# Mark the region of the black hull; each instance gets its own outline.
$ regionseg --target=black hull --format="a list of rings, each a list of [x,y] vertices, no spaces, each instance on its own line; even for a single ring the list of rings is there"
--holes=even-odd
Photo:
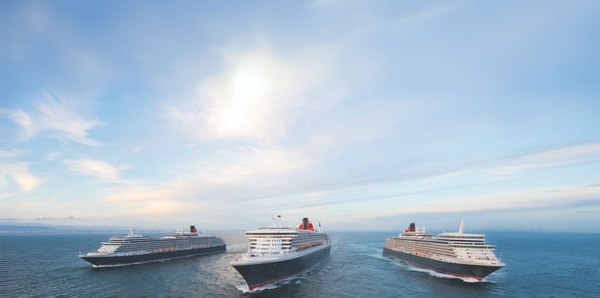
[[[440,273],[463,277],[472,278],[480,280],[502,267],[502,266],[469,265],[465,264],[450,263],[401,252],[384,248],[382,253],[385,255],[397,258],[416,266],[432,270]]]
[[[96,267],[104,267],[125,265],[161,261],[178,258],[182,258],[208,254],[220,253],[226,251],[226,245],[221,246],[205,247],[204,248],[186,249],[173,251],[144,254],[121,256],[94,256],[80,255],[81,258],[91,263]]]
[[[240,273],[247,283],[250,290],[294,276],[303,273],[330,255],[331,246],[326,246],[327,247],[310,253],[297,258],[275,262],[259,264],[244,265],[242,264],[233,264],[233,267]]]

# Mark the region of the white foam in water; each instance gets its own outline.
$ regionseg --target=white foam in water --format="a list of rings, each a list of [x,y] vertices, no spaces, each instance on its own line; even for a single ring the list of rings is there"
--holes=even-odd
[[[378,259],[380,259],[387,260],[387,259],[382,253],[378,252],[379,253],[369,254],[368,256]]]
[[[264,286],[255,288],[254,290],[250,290],[247,284],[239,285],[234,286],[236,287],[236,288],[244,293],[254,293],[259,292],[265,290],[274,289],[278,287],[278,283],[274,283],[276,284],[268,284]]]
[[[471,283],[480,282],[480,281],[474,278],[456,276],[454,275],[440,273],[435,271],[423,268],[411,266],[408,266],[408,269],[413,271],[424,272],[436,277],[440,278],[459,279],[464,281],[465,282]]]
[[[415,268],[419,269],[418,267],[414,267],[404,262],[397,259],[391,259],[392,262],[391,263],[402,268],[406,269]]]
[[[245,284],[241,285],[235,285],[236,288],[241,291],[245,293],[250,292],[250,291],[247,285]]]
[[[411,265],[399,260],[393,260],[396,261],[391,263],[394,264],[404,269],[419,272],[427,273],[431,275],[439,278],[458,279],[468,283],[485,282],[491,282],[487,280],[484,280],[480,281],[474,278],[456,276],[454,275],[440,273],[432,270]]]
[[[301,278],[303,274],[295,276],[294,276],[272,283],[259,287],[258,287],[253,290],[249,290],[249,288],[246,284],[240,285],[236,285],[236,288],[244,293],[253,293],[261,291],[266,290],[274,289],[291,283],[297,284],[301,284],[302,282]]]

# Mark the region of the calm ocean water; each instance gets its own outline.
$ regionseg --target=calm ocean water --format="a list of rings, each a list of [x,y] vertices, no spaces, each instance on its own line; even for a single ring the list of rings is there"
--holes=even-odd
[[[96,249],[112,235],[100,234],[74,235],[0,235],[0,297],[295,297],[600,297],[600,234],[532,233],[487,232],[487,242],[497,245],[497,251],[507,266],[489,276],[482,282],[471,282],[434,273],[407,265],[399,261],[382,256],[382,247],[385,239],[397,232],[330,232],[333,243],[331,257],[309,272],[258,291],[248,292],[243,280],[227,262],[247,249],[243,233],[212,234],[223,236],[229,246],[227,252],[222,254],[115,268],[94,268],[77,257],[80,248],[85,252]]]

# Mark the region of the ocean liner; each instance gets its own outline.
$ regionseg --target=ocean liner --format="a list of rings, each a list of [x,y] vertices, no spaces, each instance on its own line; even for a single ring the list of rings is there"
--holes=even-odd
[[[110,238],[108,242],[103,242],[101,246],[97,251],[79,255],[79,257],[93,264],[94,267],[107,267],[151,262],[223,252],[226,250],[226,243],[220,237],[204,235],[204,234],[199,235],[195,227],[191,225],[190,232],[184,232],[180,230],[168,236],[160,237],[143,236],[135,233],[131,227],[127,236],[114,236]]]
[[[415,224],[411,223],[408,229],[396,237],[390,237],[385,242],[383,250],[384,255],[398,258],[416,266],[432,270],[440,273],[480,280],[499,269],[505,265],[494,254],[495,245],[485,244],[485,235],[464,233],[464,221],[461,222],[458,232],[442,233],[436,237],[429,233],[423,227],[419,232],[419,228],[415,228]]]
[[[277,225],[277,220],[274,220],[274,226],[270,228],[263,228],[247,231],[246,235],[250,240],[250,247],[246,254],[234,259],[230,263],[240,274],[245,280],[251,290],[303,273],[330,255],[331,241],[328,235],[320,230],[316,231],[308,218],[303,218],[302,222],[298,228],[284,228]]]

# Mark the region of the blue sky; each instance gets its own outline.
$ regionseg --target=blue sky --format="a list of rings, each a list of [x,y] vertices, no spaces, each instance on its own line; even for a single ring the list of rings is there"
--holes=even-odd
[[[513,229],[542,231],[567,230],[600,232],[600,29],[598,1],[529,1],[521,2],[453,1],[55,1],[0,1],[0,223],[39,223],[89,226],[104,225],[179,228],[192,224],[208,229],[248,229],[268,225],[273,215],[282,214],[284,224],[296,224],[305,215],[329,229],[359,229],[402,230],[411,222],[437,230],[455,230],[463,217],[471,230]]]

